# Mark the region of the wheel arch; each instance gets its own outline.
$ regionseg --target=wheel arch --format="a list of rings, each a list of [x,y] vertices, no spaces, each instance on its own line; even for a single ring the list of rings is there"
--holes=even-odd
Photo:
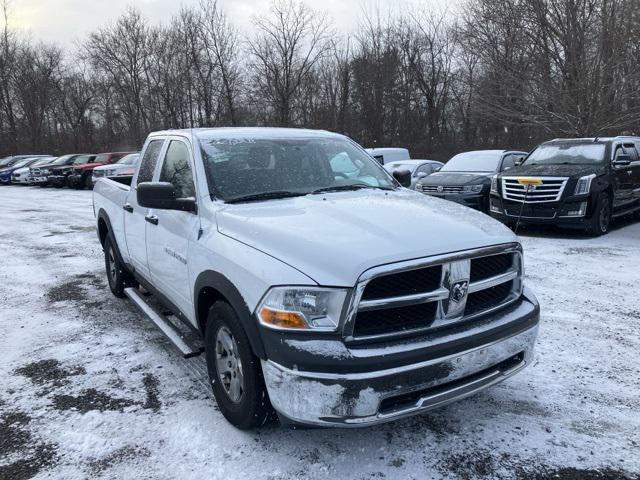
[[[223,301],[229,304],[235,312],[248,338],[255,355],[262,359],[266,358],[264,347],[260,335],[258,325],[244,299],[236,287],[227,277],[220,273],[212,270],[206,270],[198,275],[194,288],[194,302],[196,318],[199,331],[204,339],[208,313],[211,306],[218,301]]]

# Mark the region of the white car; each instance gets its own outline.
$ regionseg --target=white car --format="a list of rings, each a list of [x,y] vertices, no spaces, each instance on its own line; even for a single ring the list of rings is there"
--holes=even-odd
[[[40,159],[30,162],[25,162],[24,166],[21,167],[14,170],[11,175],[11,184],[19,184],[28,185],[32,184],[32,180],[30,176],[30,168],[40,165],[46,164],[51,162],[55,157],[51,156],[50,157],[38,158]]]
[[[438,171],[444,164],[441,162],[433,160],[420,159],[410,159],[412,160],[395,161],[390,163],[386,163],[384,167],[388,172],[392,174],[396,171],[407,170],[411,173],[411,184],[409,188],[414,189],[416,188],[416,184],[418,180]]]
[[[113,295],[128,297],[187,357],[204,353],[212,387],[220,412],[238,428],[256,428],[268,420],[274,408],[283,423],[341,427],[365,426],[417,414],[483,390],[519,372],[532,362],[540,309],[535,296],[524,286],[522,245],[510,229],[480,212],[400,187],[408,185],[406,172],[393,177],[352,140],[336,133],[298,129],[256,128],[211,128],[154,132],[148,137],[141,154],[142,161],[130,185],[103,178],[96,183],[93,196],[98,236],[105,253],[106,276]],[[345,154],[358,171],[343,174]],[[199,343],[177,332],[178,325]]]
[[[125,156],[115,163],[96,167],[92,172],[92,183],[95,184],[99,178],[106,177],[108,178],[113,177],[122,177],[133,176],[140,159],[139,153],[133,153]]]
[[[384,165],[390,162],[400,161],[405,160],[409,160],[410,158],[409,150],[405,148],[368,148],[364,150],[368,153],[381,164]]]
[[[12,172],[11,183],[15,184],[32,185],[33,183],[32,179],[30,175],[30,169],[35,167],[39,165],[43,165],[51,162],[55,157],[51,156],[42,158],[26,166],[20,168]]]

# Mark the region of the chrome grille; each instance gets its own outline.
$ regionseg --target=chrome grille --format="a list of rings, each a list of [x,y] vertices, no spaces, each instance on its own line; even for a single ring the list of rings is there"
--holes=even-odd
[[[524,203],[531,203],[554,202],[559,201],[566,186],[568,179],[567,177],[535,177],[541,180],[543,184],[531,186],[528,192],[525,185],[518,183],[519,177],[502,177],[502,195],[504,199]]]
[[[441,330],[505,306],[519,298],[522,291],[522,257],[520,248],[516,243],[504,246],[492,247],[387,266],[376,267],[363,274],[354,294],[345,323],[344,333],[347,340],[371,340],[425,333],[434,330]],[[414,288],[407,288],[410,282]]]
[[[427,185],[420,185],[420,190],[425,193],[431,193],[452,194],[461,193],[463,190],[463,186],[449,185],[450,186]]]
[[[34,168],[30,169],[30,173],[33,175],[40,175],[40,170],[42,170],[38,167],[39,168]]]

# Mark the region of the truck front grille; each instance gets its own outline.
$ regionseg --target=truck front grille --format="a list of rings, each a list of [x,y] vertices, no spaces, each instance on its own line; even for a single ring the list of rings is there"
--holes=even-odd
[[[540,179],[542,183],[538,185],[531,186],[528,191],[526,186],[519,183],[519,177],[502,177],[502,195],[504,199],[522,203],[531,203],[554,202],[559,201],[566,186],[568,179],[567,177],[534,177]]]
[[[377,267],[359,283],[353,305],[345,329],[345,337],[357,340],[367,340],[424,333],[436,329],[440,330],[500,308],[519,298],[522,290],[522,255],[517,244],[504,247],[491,247],[440,258],[431,262],[427,260],[413,262],[407,267],[389,266]]]

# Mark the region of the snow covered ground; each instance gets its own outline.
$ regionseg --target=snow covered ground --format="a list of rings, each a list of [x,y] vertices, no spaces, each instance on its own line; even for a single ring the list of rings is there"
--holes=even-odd
[[[527,230],[523,232],[528,283],[538,293],[543,309],[536,363],[510,380],[483,393],[428,414],[374,428],[355,430],[288,430],[275,425],[253,432],[239,432],[224,421],[208,388],[203,359],[184,360],[126,301],[114,298],[106,286],[101,249],[95,234],[90,192],[20,187],[0,187],[0,479],[46,478],[63,479],[103,478],[212,479],[294,478],[539,479],[640,479],[640,223],[622,222],[606,237],[594,239],[556,230]]]

